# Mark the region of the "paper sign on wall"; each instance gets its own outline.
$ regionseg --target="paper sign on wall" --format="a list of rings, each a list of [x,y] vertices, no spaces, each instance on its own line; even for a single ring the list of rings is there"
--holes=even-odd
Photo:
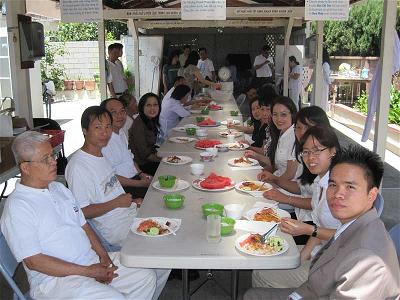
[[[349,0],[305,0],[305,20],[318,20],[316,21],[331,20],[346,21],[349,16]]]
[[[63,22],[74,22],[78,23],[91,22],[98,22],[103,20],[103,11],[102,0],[60,0],[61,20]]]
[[[181,19],[184,20],[226,20],[226,0],[181,0]]]

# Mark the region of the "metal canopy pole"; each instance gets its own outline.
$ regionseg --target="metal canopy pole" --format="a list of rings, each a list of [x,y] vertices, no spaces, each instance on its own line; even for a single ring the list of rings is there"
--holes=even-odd
[[[284,49],[284,77],[283,94],[284,96],[288,96],[288,86],[289,66],[289,46],[290,38],[294,20],[293,18],[289,18],[288,21],[287,25],[285,27]]]
[[[99,56],[99,60],[100,82],[100,89],[101,99],[106,99],[107,97],[107,83],[106,67],[105,46],[105,35],[104,20],[102,21],[97,23],[98,25],[98,34]]]
[[[317,21],[317,33],[316,50],[316,54],[314,67],[314,71],[315,73],[313,85],[314,93],[314,103],[311,104],[321,107],[322,89],[321,87],[323,78],[322,69],[322,62],[323,40],[323,33],[324,21]]]
[[[379,103],[377,107],[375,125],[374,140],[373,151],[380,155],[380,156],[384,161],[385,155],[388,117],[390,96],[390,92],[392,77],[392,67],[394,51],[394,41],[393,37],[395,33],[396,12],[397,10],[396,1],[390,0],[384,0],[384,8],[381,45],[381,51],[382,69],[378,95]]]

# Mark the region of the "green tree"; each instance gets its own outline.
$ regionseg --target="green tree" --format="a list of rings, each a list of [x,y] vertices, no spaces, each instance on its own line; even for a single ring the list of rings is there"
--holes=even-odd
[[[64,46],[62,43],[58,44],[50,44],[46,38],[45,45],[45,57],[42,58],[40,62],[41,78],[43,82],[53,81],[57,90],[61,90],[63,86],[63,81],[65,73],[65,70],[63,66],[55,61],[56,56],[61,56],[65,54]]]
[[[325,45],[330,55],[345,55],[368,56],[379,56],[380,52],[380,46],[383,11],[383,0],[370,0],[363,4],[352,6],[349,15],[349,20],[344,22],[334,21],[325,22],[324,31]],[[398,7],[397,16],[397,30],[400,30],[400,20],[399,15],[400,7]]]

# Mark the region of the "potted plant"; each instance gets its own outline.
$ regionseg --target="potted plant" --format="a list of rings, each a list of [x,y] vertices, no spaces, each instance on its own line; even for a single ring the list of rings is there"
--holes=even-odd
[[[68,76],[64,79],[64,90],[73,90],[74,86],[74,80],[69,79]]]
[[[96,86],[96,82],[94,78],[90,78],[92,79],[86,79],[85,82],[85,90],[90,91],[91,91],[95,90]]]
[[[78,75],[78,79],[76,80],[75,81],[75,89],[78,90],[82,90],[84,87],[84,80],[83,80],[81,75]]]

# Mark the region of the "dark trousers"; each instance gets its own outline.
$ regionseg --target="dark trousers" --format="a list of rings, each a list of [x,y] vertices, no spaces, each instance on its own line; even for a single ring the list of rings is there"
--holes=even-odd
[[[160,163],[158,162],[148,162],[148,163],[141,165],[139,165],[140,169],[145,173],[154,176]]]
[[[308,235],[300,235],[298,236],[293,236],[293,238],[296,244],[299,245],[305,245],[307,242],[310,236]],[[291,217],[294,219],[297,219],[295,213],[291,213]],[[304,222],[304,223],[312,225],[315,224],[311,221],[308,221]]]
[[[130,193],[134,199],[137,198],[144,198],[148,188],[146,187],[129,187],[123,186],[123,188],[126,193]],[[137,175],[131,178],[131,179],[135,180],[139,180],[141,179],[140,176]]]

